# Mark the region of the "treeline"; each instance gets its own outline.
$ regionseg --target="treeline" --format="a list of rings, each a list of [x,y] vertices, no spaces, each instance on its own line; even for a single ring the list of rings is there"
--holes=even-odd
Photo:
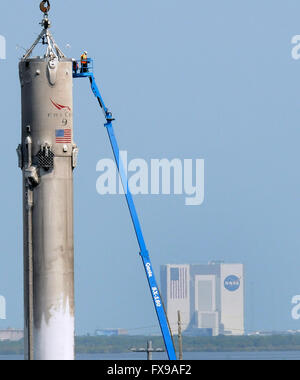
[[[246,351],[300,351],[300,334],[295,335],[252,336],[230,336],[208,337],[183,337],[183,348],[185,352],[223,352]],[[163,348],[164,344],[161,337],[129,336],[105,337],[99,337],[83,336],[81,337],[76,337],[76,354],[83,354],[112,353],[122,353],[129,352],[133,348],[145,348],[147,344],[147,340],[152,340],[154,348]],[[23,355],[23,341],[17,342],[0,342],[0,355]],[[174,340],[176,346],[179,347],[176,336]]]
[[[0,355],[22,355],[24,351],[24,344],[23,339],[22,341],[16,342],[7,342],[9,341],[0,342]]]
[[[212,352],[257,351],[300,351],[300,334],[298,335],[248,336],[229,336],[207,337],[183,337],[183,348],[184,352]],[[78,354],[89,353],[122,353],[127,352],[132,348],[145,348],[147,344],[147,340],[152,340],[154,348],[163,348],[164,344],[161,337],[129,336],[122,336],[118,337],[78,337],[76,340],[76,350]],[[173,339],[177,348],[178,346],[177,336]]]

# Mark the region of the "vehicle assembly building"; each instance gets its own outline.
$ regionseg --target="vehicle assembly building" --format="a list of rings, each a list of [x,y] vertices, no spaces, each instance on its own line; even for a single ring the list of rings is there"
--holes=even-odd
[[[203,335],[216,336],[221,334],[228,335],[244,335],[244,268],[242,264],[229,264],[213,262],[206,265],[165,265],[161,267],[161,285],[162,295],[173,334],[177,334],[177,311],[181,312],[182,326],[184,333],[192,335]]]

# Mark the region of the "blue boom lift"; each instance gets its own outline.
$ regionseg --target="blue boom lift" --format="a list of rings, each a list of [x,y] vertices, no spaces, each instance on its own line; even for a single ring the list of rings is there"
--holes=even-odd
[[[74,61],[73,70],[73,78],[89,78],[93,93],[97,99],[102,110],[106,121],[104,125],[108,133],[114,156],[121,178],[128,206],[138,242],[140,249],[140,255],[142,259],[156,311],[168,356],[170,360],[177,360],[176,355],[175,348],[169,324],[153,269],[142,231],[141,226],[135,206],[132,195],[129,188],[127,175],[120,156],[120,152],[117,141],[115,136],[112,122],[115,120],[107,107],[106,107],[96,82],[93,72],[93,59],[87,59],[83,65],[81,61]]]

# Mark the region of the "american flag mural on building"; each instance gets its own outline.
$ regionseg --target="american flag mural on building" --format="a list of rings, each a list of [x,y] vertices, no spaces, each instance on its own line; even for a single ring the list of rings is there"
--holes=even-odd
[[[173,299],[184,299],[188,297],[188,272],[187,268],[178,267],[176,268],[171,268],[170,271],[170,298]]]

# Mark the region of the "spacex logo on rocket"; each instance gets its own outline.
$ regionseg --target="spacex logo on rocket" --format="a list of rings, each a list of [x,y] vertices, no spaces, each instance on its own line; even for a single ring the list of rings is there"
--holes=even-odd
[[[60,113],[56,112],[52,112],[48,113],[48,117],[51,118],[57,119],[58,118],[61,116],[67,118],[71,118],[72,116],[72,110],[70,106],[63,105],[57,102],[50,98],[50,101],[53,106],[56,110],[61,111]]]
[[[57,103],[50,98],[51,103],[59,110],[63,110],[66,109],[71,112],[71,108],[69,106],[65,106]]]

